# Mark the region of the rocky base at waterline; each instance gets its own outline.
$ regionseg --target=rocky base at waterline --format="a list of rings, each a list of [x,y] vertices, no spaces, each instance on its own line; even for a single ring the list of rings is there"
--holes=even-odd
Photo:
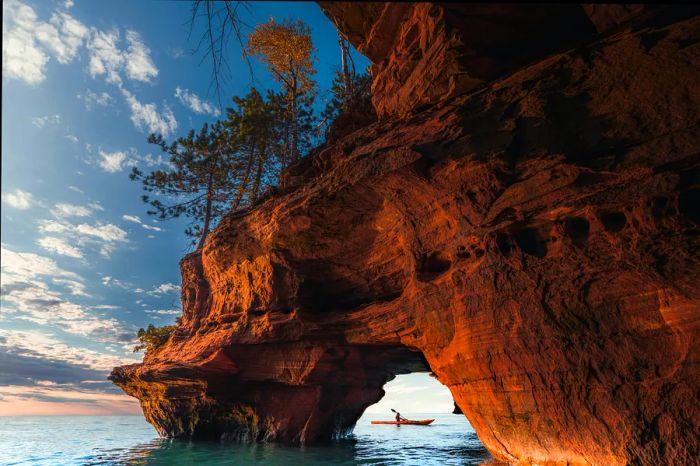
[[[143,363],[115,368],[110,379],[140,401],[147,418],[163,436],[308,443],[347,435],[365,408],[382,398],[382,386],[397,374],[429,370],[445,384],[487,448],[498,458],[511,462],[547,464],[692,464],[700,455],[700,151],[700,18],[694,8],[621,9],[598,7],[557,8],[543,24],[539,7],[526,11],[495,5],[376,4],[357,6],[342,2],[321,5],[347,35],[374,63],[375,106],[381,120],[322,147],[287,172],[287,190],[243,215],[228,215],[213,232],[200,253],[186,256],[181,262],[183,311],[182,324],[163,346],[146,354]],[[539,30],[535,48],[516,57],[498,55],[499,47],[516,39],[505,32]]]

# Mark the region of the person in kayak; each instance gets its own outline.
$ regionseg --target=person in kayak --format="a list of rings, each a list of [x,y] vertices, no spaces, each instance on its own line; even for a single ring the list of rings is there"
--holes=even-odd
[[[399,412],[396,412],[396,414],[395,418],[396,422],[405,421],[408,419],[402,417]]]

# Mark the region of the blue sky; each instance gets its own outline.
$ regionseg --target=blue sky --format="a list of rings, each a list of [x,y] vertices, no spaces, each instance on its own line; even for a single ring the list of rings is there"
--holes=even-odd
[[[147,216],[139,185],[127,179],[132,165],[145,170],[162,167],[163,159],[156,147],[145,143],[148,132],[161,132],[171,139],[218,117],[221,108],[211,85],[210,64],[203,52],[192,52],[202,31],[200,23],[188,39],[191,2],[141,1],[99,2],[14,0],[3,2],[2,159],[2,301],[0,313],[0,414],[98,414],[139,412],[138,405],[104,379],[113,365],[139,361],[142,356],[131,351],[136,330],[149,324],[172,324],[180,311],[178,259],[188,250],[189,241],[183,234],[185,220],[160,223]],[[301,19],[311,27],[317,49],[316,76],[320,91],[319,108],[323,103],[340,59],[335,28],[315,3],[269,3],[253,3],[242,19],[251,26],[271,17]],[[221,89],[223,108],[227,106],[231,95],[245,95],[252,80],[237,43],[231,42],[227,52],[231,73]],[[254,62],[254,79],[259,89],[277,88],[262,65]],[[439,393],[424,376],[413,376],[424,388],[403,393]],[[364,69],[368,60],[355,53],[357,68]]]

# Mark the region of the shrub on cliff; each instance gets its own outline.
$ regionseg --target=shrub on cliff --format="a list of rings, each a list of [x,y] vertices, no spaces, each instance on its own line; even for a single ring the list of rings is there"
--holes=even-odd
[[[159,347],[165,343],[172,332],[176,329],[176,325],[171,325],[159,327],[154,326],[153,324],[149,324],[147,329],[140,328],[137,334],[137,337],[140,343],[134,347],[134,352],[136,352],[144,349],[148,350]]]

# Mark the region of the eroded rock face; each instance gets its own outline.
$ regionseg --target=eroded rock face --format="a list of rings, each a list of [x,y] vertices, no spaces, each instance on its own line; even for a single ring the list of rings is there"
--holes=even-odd
[[[528,62],[554,52],[565,50],[591,38],[595,32],[603,32],[643,13],[648,7],[640,5],[566,5],[439,3],[381,3],[319,2],[322,8],[358,49],[373,61],[373,101],[380,117],[404,117],[427,106],[477,88]]]
[[[112,380],[141,401],[146,417],[165,436],[306,442],[340,437],[349,431],[366,407],[381,398],[383,384],[399,373],[430,370],[447,387],[487,448],[498,458],[512,462],[547,464],[692,464],[700,456],[700,256],[700,86],[700,19],[693,10],[663,9],[577,47],[547,56],[472,93],[442,100],[404,120],[389,117],[327,145],[288,172],[289,190],[243,215],[228,215],[211,235],[201,253],[183,258],[183,323],[164,346],[147,354],[143,363],[114,369]],[[421,88],[420,76],[412,76],[406,85]],[[348,24],[363,24],[361,15],[348,18]]]

